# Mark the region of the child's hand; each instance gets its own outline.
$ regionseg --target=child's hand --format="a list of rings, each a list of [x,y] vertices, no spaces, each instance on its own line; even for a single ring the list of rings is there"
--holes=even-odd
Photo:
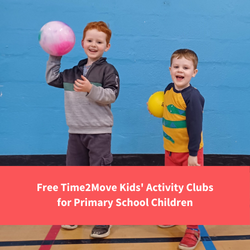
[[[75,80],[74,89],[74,91],[79,92],[90,92],[91,88],[92,88],[92,84],[89,82],[87,78],[85,78],[82,74],[81,77],[83,79],[79,79]]]
[[[189,154],[188,161],[188,166],[200,166],[200,164],[198,164],[198,161],[197,156],[190,156]]]
[[[152,115],[152,114],[149,109],[148,106],[148,102],[145,104],[147,104],[147,108],[150,114]]]

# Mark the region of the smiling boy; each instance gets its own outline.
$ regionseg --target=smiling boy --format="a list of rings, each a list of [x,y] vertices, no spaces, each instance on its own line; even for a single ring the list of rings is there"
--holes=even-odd
[[[197,70],[198,58],[194,51],[186,49],[181,49],[174,52],[171,58],[170,73],[173,83],[170,83],[166,88],[164,92],[163,130],[164,137],[165,159],[165,165],[174,166],[174,165],[195,166],[203,165],[203,148],[202,125],[204,103],[204,99],[200,92],[190,84],[191,79],[196,76],[198,69]]]
[[[49,85],[64,89],[66,122],[69,128],[69,135],[66,160],[66,166],[102,166],[111,165],[113,158],[111,151],[111,135],[113,123],[113,115],[111,111],[111,104],[115,102],[118,96],[120,83],[118,73],[114,66],[108,63],[102,55],[110,49],[110,45],[111,31],[105,22],[100,21],[88,23],[84,30],[81,44],[88,58],[80,61],[75,67],[60,72],[61,57],[50,56],[47,63],[46,74],[46,80]],[[109,235],[111,226],[107,225],[96,225],[91,232],[91,237],[98,238],[103,238]],[[78,225],[63,225],[62,227],[68,229],[75,229]]]
[[[203,147],[202,124],[203,117],[204,99],[200,92],[190,84],[191,79],[196,76],[197,72],[198,57],[194,51],[187,49],[179,49],[172,54],[169,70],[173,82],[166,87],[164,93],[164,106],[162,122],[163,130],[163,137],[165,153],[165,166],[204,166],[203,153]],[[184,236],[179,245],[179,249],[186,250],[194,250],[200,241],[200,231],[197,225],[188,225]],[[158,226],[166,229],[175,225],[160,225]]]

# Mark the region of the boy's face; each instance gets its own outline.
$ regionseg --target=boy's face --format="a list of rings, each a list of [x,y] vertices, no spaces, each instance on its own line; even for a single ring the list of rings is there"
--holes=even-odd
[[[95,29],[93,29],[87,31],[85,37],[82,41],[82,46],[88,58],[88,64],[90,64],[96,61],[101,57],[102,57],[103,53],[109,50],[110,46],[110,44],[107,44],[106,39],[106,34]]]
[[[169,68],[171,77],[174,83],[176,89],[180,91],[190,86],[190,82],[192,77],[195,77],[198,71],[197,69],[194,69],[194,65],[192,61],[193,60],[189,60],[184,57],[178,58],[174,57],[176,58],[173,58],[171,67]]]

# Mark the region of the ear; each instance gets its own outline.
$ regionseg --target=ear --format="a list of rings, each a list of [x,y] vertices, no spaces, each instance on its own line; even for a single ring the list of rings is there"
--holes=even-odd
[[[107,44],[105,51],[106,53],[110,48],[111,44],[109,44],[111,43]]]
[[[192,77],[195,77],[198,72],[198,69],[195,69],[193,74]]]
[[[81,44],[84,49],[84,40],[82,38],[81,43]]]

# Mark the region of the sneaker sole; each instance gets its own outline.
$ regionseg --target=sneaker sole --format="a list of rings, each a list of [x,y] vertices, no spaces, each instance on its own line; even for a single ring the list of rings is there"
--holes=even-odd
[[[104,238],[110,235],[110,230],[112,226],[110,225],[108,232],[105,234],[100,235],[94,234],[90,234],[90,237],[95,238]]]
[[[61,228],[71,230],[75,229],[79,226],[78,225],[74,225],[73,227],[68,225],[61,225]]]
[[[174,225],[158,225],[158,227],[163,228],[168,228],[176,226]]]

